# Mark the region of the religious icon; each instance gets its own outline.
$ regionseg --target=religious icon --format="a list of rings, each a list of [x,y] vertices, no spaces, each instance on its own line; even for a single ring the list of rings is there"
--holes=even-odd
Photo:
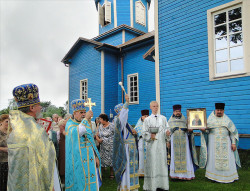
[[[200,129],[205,128],[207,127],[206,110],[205,108],[198,108],[196,109],[187,109],[187,123],[188,129]]]

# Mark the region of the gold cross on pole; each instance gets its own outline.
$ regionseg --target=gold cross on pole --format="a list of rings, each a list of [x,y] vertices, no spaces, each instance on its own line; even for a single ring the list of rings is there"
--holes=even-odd
[[[91,98],[88,98],[88,102],[85,102],[85,107],[89,107],[89,110],[92,110],[92,106],[96,106],[96,103],[91,102]]]

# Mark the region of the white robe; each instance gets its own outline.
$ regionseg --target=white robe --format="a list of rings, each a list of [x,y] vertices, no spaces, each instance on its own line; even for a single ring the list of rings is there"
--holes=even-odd
[[[144,154],[147,154],[145,153],[144,152],[144,142],[143,138],[140,138],[138,142],[139,159],[139,168],[138,173],[140,176],[144,176],[144,166],[145,158]]]
[[[229,168],[228,170],[217,170],[215,166],[215,134],[210,132],[209,136],[208,147],[208,159],[207,163],[206,172],[205,176],[209,179],[219,182],[224,183],[229,183],[234,182],[234,181],[239,179],[238,173],[237,172],[234,154],[232,150],[231,149],[231,140],[229,134],[227,137],[227,143],[226,148],[228,153],[229,165],[228,164]],[[232,137],[231,137],[232,139],[234,138]]]
[[[165,190],[169,190],[168,170],[167,159],[166,140],[170,138],[166,136],[166,131],[170,129],[169,128],[166,117],[159,115],[158,113],[156,118],[155,115],[151,114],[148,118],[146,118],[143,125],[143,129],[142,134],[145,141],[147,141],[147,145],[146,162],[144,170],[145,174],[144,175],[144,184],[143,189],[146,190],[154,191],[158,188],[164,189]],[[150,127],[159,127],[159,131],[156,135],[156,140],[151,140],[151,134],[149,130]]]

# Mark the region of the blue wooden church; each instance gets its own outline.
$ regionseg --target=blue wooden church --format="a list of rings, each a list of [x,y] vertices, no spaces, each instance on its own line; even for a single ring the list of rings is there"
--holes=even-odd
[[[155,15],[157,23],[155,23],[155,64],[159,71],[159,86],[156,97],[161,104],[161,113],[165,115],[169,118],[172,112],[171,106],[174,104],[181,104],[184,115],[187,108],[206,108],[208,117],[214,109],[214,102],[225,102],[225,112],[232,120],[235,124],[240,134],[240,148],[246,149],[250,149],[250,89],[250,1],[248,0],[184,0],[155,0]]]
[[[97,106],[93,107],[94,119],[101,113],[114,114],[114,106],[123,101],[123,95],[121,88],[118,84],[121,81],[130,97],[130,106],[129,119],[131,124],[135,124],[139,118],[141,109],[149,108],[149,104],[151,100],[155,100],[155,74],[154,53],[153,49],[154,45],[154,32],[148,32],[148,10],[150,6],[150,0],[95,0],[96,8],[99,15],[99,35],[92,39],[88,39],[80,37],[65,56],[62,61],[65,65],[69,67],[69,104],[72,100],[81,98],[84,99],[90,98],[95,102]],[[70,107],[70,114],[72,112]]]
[[[69,67],[69,103],[74,99],[90,97],[98,106],[93,108],[95,116],[104,112],[108,114],[113,111],[114,106],[123,100],[121,89],[117,83],[122,81],[131,99],[129,122],[134,125],[140,116],[140,110],[149,108],[150,101],[157,100],[160,105],[160,112],[169,119],[172,113],[172,105],[181,103],[183,112],[186,117],[186,109],[193,108],[206,108],[208,117],[213,110],[215,102],[222,102],[226,103],[225,113],[233,120],[240,134],[240,149],[250,149],[250,56],[250,0],[244,0],[158,0],[154,0],[155,14],[155,32],[148,32],[148,11],[151,1],[147,0],[94,0],[99,14],[99,36],[92,39],[79,38],[63,59],[62,62]]]

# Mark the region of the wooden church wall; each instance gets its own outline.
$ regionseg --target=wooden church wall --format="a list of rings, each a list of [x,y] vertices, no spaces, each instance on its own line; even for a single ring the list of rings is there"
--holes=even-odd
[[[118,85],[118,63],[119,59],[118,58],[115,54],[107,52],[105,52],[104,56],[105,60],[104,67],[105,67],[104,71],[105,79],[105,112],[109,117],[110,112],[110,108],[112,113],[114,117],[115,115],[114,108],[118,103],[118,91],[117,93]]]
[[[131,26],[130,19],[130,0],[126,1],[116,0],[117,8],[117,26],[124,24],[129,25],[127,26]]]
[[[126,31],[125,34],[125,42],[126,42],[136,37],[137,37],[139,36],[135,34],[128,31]]]
[[[133,4],[132,6],[130,3],[132,1],[128,0],[116,0],[116,17],[114,11],[115,9],[114,0],[109,0],[107,1],[111,2],[111,22],[108,24],[104,26],[99,25],[99,33],[101,34],[110,30],[114,28],[115,27],[114,22],[115,16],[117,21],[117,25],[116,27],[120,25],[125,24],[129,26],[131,26],[131,15],[134,15],[133,16],[133,27],[142,31],[147,32],[148,32],[148,26],[146,25],[148,24],[147,1],[145,0],[140,0],[143,4],[145,6],[145,10],[146,16],[145,25],[138,24],[136,21],[136,19],[135,14],[136,16],[135,9],[136,5],[135,3],[139,0],[132,0]],[[103,5],[105,1],[104,0],[100,0],[100,5]],[[131,14],[131,9],[133,6],[133,13]]]
[[[156,99],[155,94],[155,63],[150,61],[145,60],[143,59],[143,55],[153,46],[153,42],[148,43],[150,44],[141,45],[141,46],[126,52],[125,54],[124,61],[124,86],[128,94],[127,81],[127,76],[130,74],[138,73],[139,89],[139,104],[130,105],[129,108],[129,116],[128,120],[130,124],[135,125],[140,117],[141,115],[141,110],[145,109],[149,109],[149,102]]]
[[[181,104],[183,113],[186,117],[186,108],[206,108],[208,117],[214,109],[214,103],[219,102],[226,102],[225,112],[232,120],[235,124],[240,134],[250,134],[250,77],[243,77],[213,81],[209,81],[208,39],[207,32],[207,10],[229,2],[231,0],[197,1],[171,1],[159,0],[159,24],[159,31],[160,83],[161,113],[169,119],[172,113],[172,105],[177,104]],[[247,144],[243,140],[240,144],[240,148],[247,148]]]
[[[112,36],[109,36],[100,40],[99,41],[99,42],[104,43],[105,43],[115,46],[122,44],[122,31],[120,31],[116,33],[111,35]]]
[[[70,71],[69,77],[70,81],[69,82],[69,102],[70,104],[72,100],[76,99],[80,99],[80,80],[87,79],[88,79],[88,96],[90,99],[91,97],[93,102],[96,102],[97,107],[93,107],[94,117],[94,118],[98,116],[101,112],[101,58],[101,54],[100,52],[95,50],[95,45],[89,44],[84,44],[76,53],[72,59],[72,62],[69,67],[69,73]],[[72,113],[72,110],[70,106],[70,113]]]

